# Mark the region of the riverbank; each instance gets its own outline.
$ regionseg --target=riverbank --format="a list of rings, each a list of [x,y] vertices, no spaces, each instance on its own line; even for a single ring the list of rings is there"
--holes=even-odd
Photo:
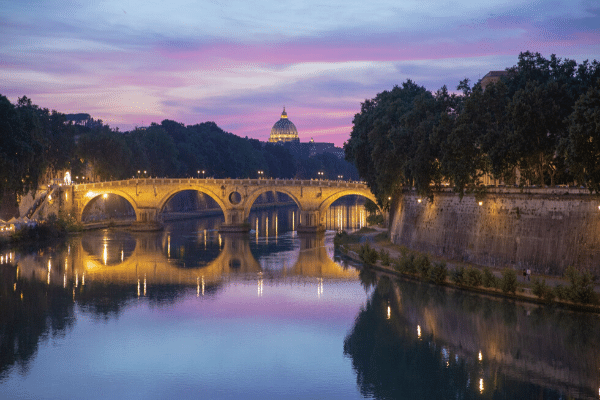
[[[596,284],[590,275],[570,269],[564,278],[555,277],[539,274],[523,275],[522,271],[508,268],[498,269],[465,262],[459,262],[415,251],[390,242],[385,228],[364,228],[352,234],[338,233],[335,240],[335,248],[345,256],[363,264],[364,268],[371,269],[402,277],[484,294],[547,305],[554,305],[575,310],[600,313],[600,285]]]

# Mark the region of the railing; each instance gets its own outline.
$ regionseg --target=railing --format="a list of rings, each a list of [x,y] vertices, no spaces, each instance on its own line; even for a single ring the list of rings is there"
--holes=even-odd
[[[79,184],[72,184],[77,189],[94,189],[107,187],[143,185],[160,185],[183,184],[195,184],[199,183],[210,184],[244,185],[263,186],[319,186],[336,187],[359,188],[363,189],[367,187],[365,183],[361,182],[333,180],[309,180],[264,178],[258,179],[243,179],[189,178],[140,178],[115,181],[109,181]]]

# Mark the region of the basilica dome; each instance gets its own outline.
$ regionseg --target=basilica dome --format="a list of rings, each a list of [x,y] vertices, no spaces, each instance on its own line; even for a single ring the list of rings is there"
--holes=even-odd
[[[294,124],[288,119],[287,114],[284,106],[281,116],[280,120],[275,123],[272,128],[270,135],[269,142],[278,142],[299,141],[298,133],[296,128]]]

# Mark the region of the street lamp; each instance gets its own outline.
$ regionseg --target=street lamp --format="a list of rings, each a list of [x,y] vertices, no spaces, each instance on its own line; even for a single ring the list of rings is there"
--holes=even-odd
[[[319,177],[319,179],[323,179],[324,173],[323,171],[320,171],[317,173]]]
[[[341,180],[343,179],[343,175],[338,175],[338,179]]]
[[[197,174],[198,179],[199,179],[200,169],[199,171],[198,169]]]
[[[258,178],[261,179],[264,175],[264,171],[260,170],[257,171],[258,175]]]
[[[203,179],[205,179],[205,170],[203,170],[201,171],[203,175]]]

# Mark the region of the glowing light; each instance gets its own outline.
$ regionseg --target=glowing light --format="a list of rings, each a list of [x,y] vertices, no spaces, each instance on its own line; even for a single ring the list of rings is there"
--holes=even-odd
[[[139,298],[140,294],[140,279],[138,279],[137,290],[137,295]]]
[[[85,284],[85,271],[82,275],[82,286],[86,285]]]
[[[421,328],[419,324],[417,327],[417,332],[418,338],[421,338]]]
[[[203,297],[205,293],[205,284],[204,277],[203,275],[201,279],[202,286],[202,290],[201,292]]]
[[[201,296],[200,295],[200,279],[201,278],[197,277],[197,297]]]
[[[79,272],[75,271],[76,276],[75,287],[78,287],[79,281],[78,273]]]
[[[387,311],[387,318],[388,320],[391,319],[391,308],[388,304]],[[420,332],[419,335],[420,337]]]
[[[421,203],[422,201],[423,200],[419,198],[417,201],[419,202],[417,203]]]
[[[222,238],[220,234],[218,235],[219,247],[222,247]]]
[[[147,290],[147,284],[146,275],[144,275],[144,288],[143,295],[146,296]]]
[[[262,297],[263,291],[263,280],[261,277],[258,281],[258,297]]]
[[[320,298],[324,291],[323,282],[323,278],[319,278],[318,289],[318,298]]]
[[[168,235],[167,241],[168,243],[168,247],[167,245],[168,249],[168,258],[172,257],[171,256],[171,246],[170,235]]]
[[[108,194],[106,193],[104,193],[102,197],[104,198],[102,199],[107,199],[108,198]]]
[[[48,195],[48,200],[52,200],[52,196],[50,195]]]
[[[13,287],[13,291],[16,291],[17,283],[14,283]]]
[[[480,350],[479,353],[478,357],[479,361],[482,361],[482,353]]]
[[[107,245],[105,242],[103,250],[103,259],[104,265],[107,265],[108,258],[108,254]]]
[[[481,201],[479,201],[478,204],[480,206],[482,206],[483,202]]]
[[[65,272],[63,279],[63,288],[66,288],[67,278],[67,276]]]
[[[479,383],[479,387],[480,393],[483,393],[484,389],[484,383],[483,378],[480,378]]]

